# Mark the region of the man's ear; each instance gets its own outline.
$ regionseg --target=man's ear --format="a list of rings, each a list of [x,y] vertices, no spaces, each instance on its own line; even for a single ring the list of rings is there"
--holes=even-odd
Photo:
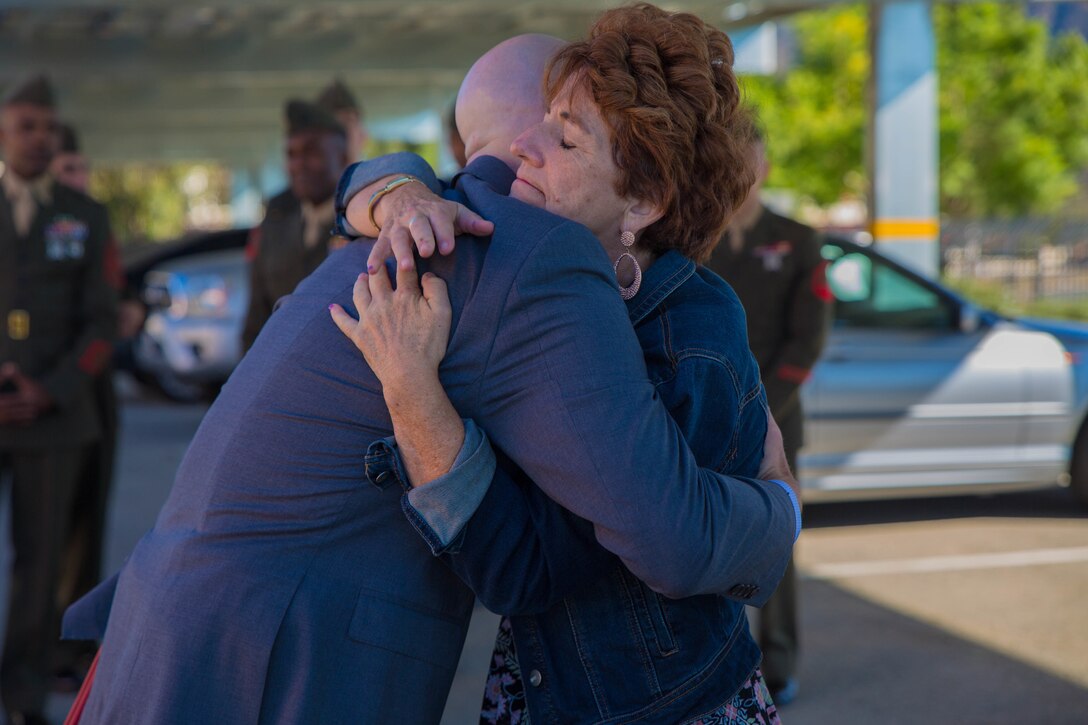
[[[625,215],[623,229],[638,234],[643,230],[662,218],[664,211],[655,202],[636,200],[629,206]]]

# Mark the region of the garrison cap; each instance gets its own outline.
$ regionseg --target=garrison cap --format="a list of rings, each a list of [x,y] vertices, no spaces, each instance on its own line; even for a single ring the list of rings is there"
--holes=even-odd
[[[319,105],[300,100],[292,100],[287,102],[285,110],[288,135],[310,130],[317,130],[334,132],[346,138],[345,130],[332,113]]]
[[[80,152],[80,147],[78,135],[73,126],[67,123],[61,123],[59,127],[60,147],[60,153],[66,153],[75,154]]]
[[[45,74],[38,74],[25,79],[17,83],[6,91],[0,101],[0,107],[4,107],[19,104],[26,104],[49,108],[56,108],[55,94],[52,85]]]
[[[362,111],[354,96],[341,79],[337,78],[322,90],[317,99],[316,104],[333,113],[344,110],[353,110],[361,116]]]

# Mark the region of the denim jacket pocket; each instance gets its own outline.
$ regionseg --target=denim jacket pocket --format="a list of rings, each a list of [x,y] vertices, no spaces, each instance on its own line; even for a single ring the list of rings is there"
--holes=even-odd
[[[623,583],[638,614],[638,618],[644,622],[643,627],[647,634],[652,634],[654,648],[657,655],[663,657],[671,656],[680,650],[667,617],[665,606],[660,595],[625,571],[622,573]]]

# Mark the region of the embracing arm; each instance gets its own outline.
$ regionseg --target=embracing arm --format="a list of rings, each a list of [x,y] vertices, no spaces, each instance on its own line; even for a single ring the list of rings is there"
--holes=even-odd
[[[736,598],[758,601],[770,594],[789,556],[797,525],[793,499],[779,484],[730,477],[699,468],[682,435],[657,398],[645,370],[640,349],[603,257],[596,265],[587,260],[600,246],[585,229],[571,222],[540,242],[523,268],[504,308],[504,322],[488,364],[484,424],[500,448],[508,452],[546,493],[569,510],[594,523],[598,540],[652,587],[673,597],[702,593],[750,592]],[[530,530],[548,509],[536,509],[526,500],[517,518],[504,517],[493,526],[540,545],[540,557],[547,556],[550,535],[541,537]],[[508,481],[488,496],[507,495],[513,502],[532,487],[519,488],[500,474],[494,482]],[[547,563],[541,571],[565,574],[572,569]],[[486,528],[474,519],[471,532]]]
[[[797,521],[792,496],[776,483],[722,475],[709,468],[700,468],[681,431],[660,402],[646,372],[641,351],[598,244],[581,226],[563,225],[538,244],[520,272],[505,307],[503,321],[485,374],[488,416],[479,418],[498,448],[508,453],[546,494],[572,512],[593,522],[598,541],[652,588],[673,598],[705,593],[732,593],[739,599],[760,601],[770,594],[785,566],[795,538]]]

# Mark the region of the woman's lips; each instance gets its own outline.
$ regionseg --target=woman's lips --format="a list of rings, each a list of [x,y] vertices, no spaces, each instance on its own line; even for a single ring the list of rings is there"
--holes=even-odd
[[[542,196],[543,196],[543,192],[539,188],[527,181],[520,177],[516,177],[515,184],[519,183],[525,187]]]

